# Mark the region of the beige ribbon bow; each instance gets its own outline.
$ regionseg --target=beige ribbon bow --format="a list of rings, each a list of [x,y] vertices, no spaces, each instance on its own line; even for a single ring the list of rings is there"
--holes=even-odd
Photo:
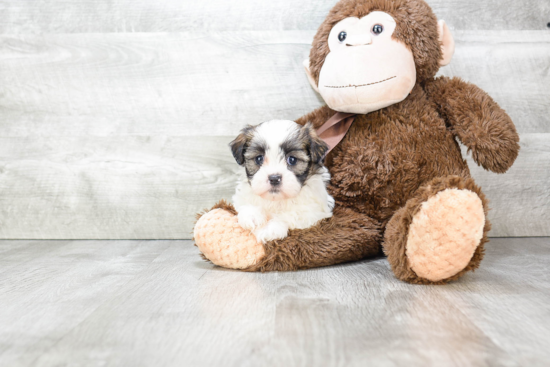
[[[327,154],[337,146],[345,136],[353,123],[357,114],[350,113],[346,113],[338,112],[321,126],[317,131],[318,136],[329,146],[329,150]]]

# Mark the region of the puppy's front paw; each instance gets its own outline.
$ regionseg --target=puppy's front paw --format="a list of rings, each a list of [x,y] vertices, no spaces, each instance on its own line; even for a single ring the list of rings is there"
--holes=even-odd
[[[288,225],[282,222],[274,220],[270,220],[265,226],[254,231],[255,236],[259,242],[264,243],[274,240],[286,238],[288,234],[288,229],[289,231]]]
[[[240,209],[238,215],[238,222],[240,226],[244,229],[251,230],[251,231],[257,228],[264,226],[267,221],[266,217],[262,210],[256,207],[250,206],[246,206],[241,208]]]

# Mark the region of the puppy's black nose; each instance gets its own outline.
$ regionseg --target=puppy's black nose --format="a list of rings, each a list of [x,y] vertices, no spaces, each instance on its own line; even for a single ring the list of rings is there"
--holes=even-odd
[[[272,186],[276,186],[280,185],[282,180],[282,176],[281,175],[275,174],[276,175],[272,175],[268,176],[269,181]]]

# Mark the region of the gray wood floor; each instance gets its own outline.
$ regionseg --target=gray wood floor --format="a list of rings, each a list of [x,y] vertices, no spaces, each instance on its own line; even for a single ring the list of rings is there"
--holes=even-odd
[[[394,366],[401,365],[474,366],[547,366],[550,360],[550,275],[550,238],[519,238],[515,239],[492,239],[482,268],[448,286],[413,286],[398,281],[393,277],[386,260],[382,258],[339,266],[292,273],[251,274],[217,268],[201,260],[195,247],[188,241],[0,241],[0,366],[7,366],[309,366]]]

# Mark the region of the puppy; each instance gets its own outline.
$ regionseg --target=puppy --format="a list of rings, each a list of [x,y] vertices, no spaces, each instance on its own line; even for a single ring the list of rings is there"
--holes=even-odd
[[[303,127],[292,121],[274,120],[255,126],[247,126],[230,145],[234,157],[238,164],[244,167],[246,173],[238,183],[233,200],[234,207],[238,213],[238,222],[241,227],[252,231],[260,243],[264,243],[273,240],[286,238],[290,229],[304,229],[312,226],[322,219],[331,217],[335,201],[327,192],[326,185],[330,179],[330,174],[323,165],[324,157],[329,147],[318,137],[310,123]]]

